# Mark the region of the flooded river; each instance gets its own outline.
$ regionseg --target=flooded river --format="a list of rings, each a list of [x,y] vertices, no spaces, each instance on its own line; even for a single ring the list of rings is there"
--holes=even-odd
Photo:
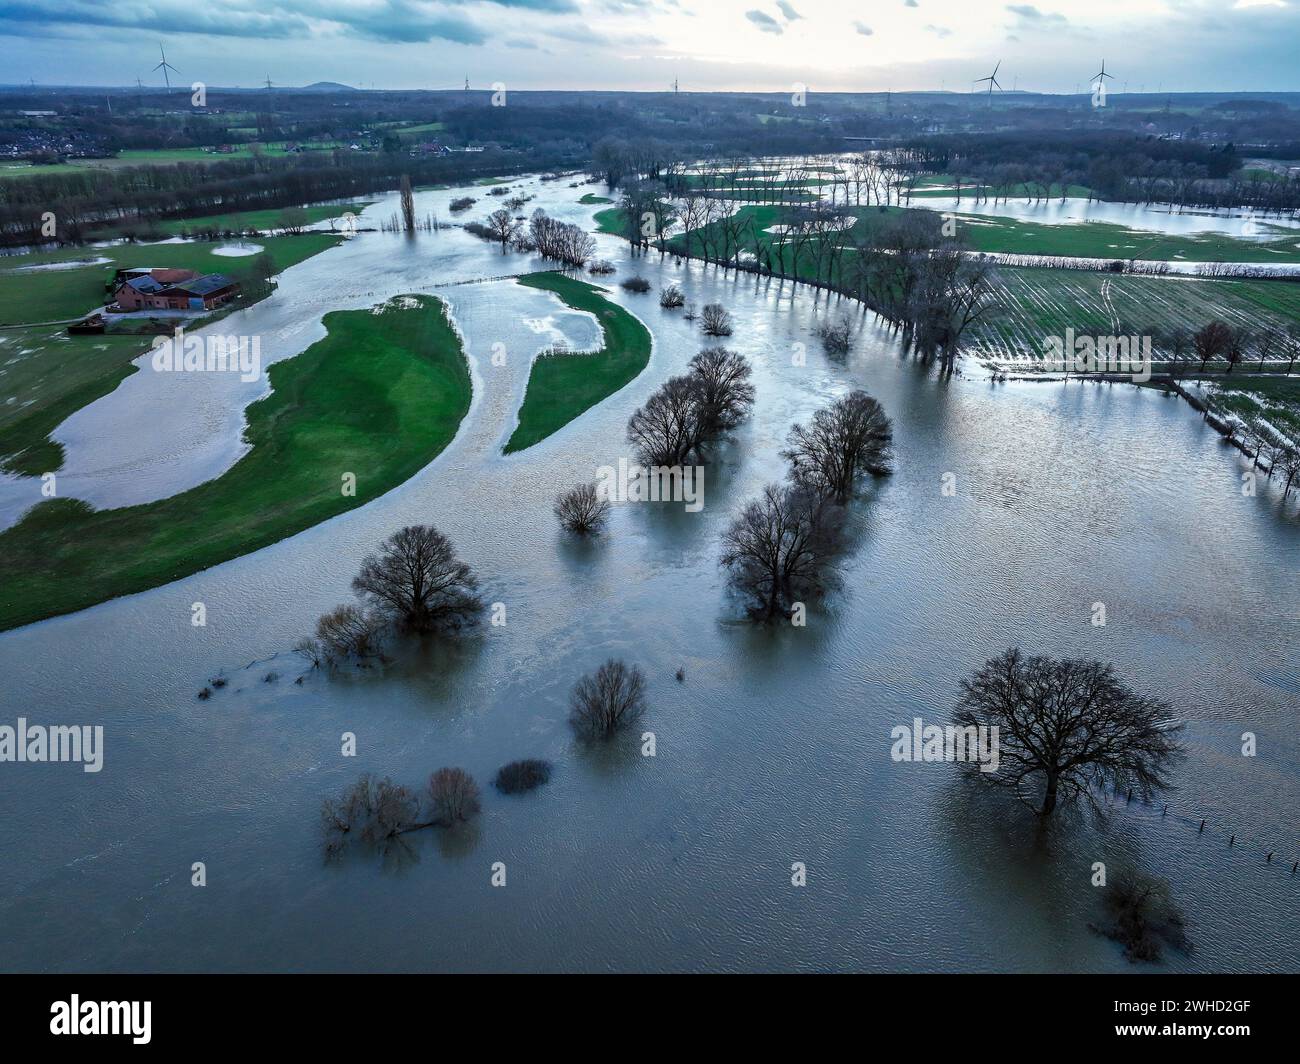
[[[637,404],[703,346],[693,326],[649,296],[610,291],[654,332],[652,362],[639,379],[538,446],[503,458],[533,355],[562,336],[579,348],[595,339],[594,321],[514,282],[450,283],[542,268],[455,230],[415,237],[369,232],[284,273],[276,296],[221,323],[226,332],[260,332],[264,359],[291,357],[322,335],[322,314],[428,290],[447,298],[475,368],[475,401],[452,445],[417,476],[379,499],[288,540],[165,587],[0,635],[0,721],[104,725],[103,771],[68,765],[0,765],[0,959],[7,970],[1129,970],[1115,945],[1088,930],[1101,915],[1090,867],[1139,867],[1166,878],[1187,916],[1196,952],[1166,961],[1173,970],[1299,970],[1300,746],[1300,521],[1273,489],[1242,496],[1243,460],[1182,401],[1124,387],[935,381],[866,313],[847,359],[826,357],[813,332],[828,303],[794,285],[651,256],[633,261],[620,241],[599,238],[619,273],[680,284],[694,302],[723,301],[737,320],[732,344],[752,360],[758,397],[753,416],[707,470],[703,509],[621,504],[601,541],[579,546],[560,535],[549,507],[556,492],[629,455],[623,427]],[[889,730],[916,718],[947,720],[963,673],[1012,643],[1031,651],[1107,658],[1140,690],[1167,698],[1187,720],[1188,755],[1167,811],[1120,800],[1107,827],[1066,816],[1044,833],[1007,801],[970,794],[951,765],[893,763]],[[843,589],[801,629],[756,630],[739,621],[718,569],[719,536],[740,504],[783,473],[779,452],[790,425],[854,386],[868,389],[894,418],[898,469],[859,505]],[[390,532],[409,522],[432,522],[451,537],[508,619],[456,645],[405,646],[388,670],[306,678],[289,649],[323,611],[345,600],[358,561]],[[242,411],[264,385],[140,372],[57,430],[68,451],[68,493],[109,506],[163,496],[218,474],[239,457]],[[418,787],[441,765],[463,765],[485,786],[483,816],[467,836],[416,838],[414,860],[395,867],[364,855],[324,867],[317,834],[320,802],[369,770]],[[645,669],[657,756],[641,757],[635,741],[594,751],[575,744],[565,718],[573,681],[612,654]],[[526,797],[502,797],[486,786],[500,764],[524,756],[554,761],[552,782]],[[579,188],[520,181],[550,213],[590,224]],[[417,216],[446,210],[461,189],[417,194]],[[367,209],[363,226],[397,209],[392,197]],[[229,682],[205,702],[195,693],[219,675]],[[357,757],[340,757],[342,733],[356,733]],[[207,627],[190,626],[192,603],[206,604]],[[1257,735],[1258,757],[1241,756],[1244,731]],[[791,886],[791,863],[807,865],[807,886]],[[1107,626],[1091,625],[1093,603],[1107,604]],[[493,863],[506,864],[506,886],[491,886]],[[480,188],[472,218],[496,205]],[[193,863],[206,865],[206,886],[191,885]]]

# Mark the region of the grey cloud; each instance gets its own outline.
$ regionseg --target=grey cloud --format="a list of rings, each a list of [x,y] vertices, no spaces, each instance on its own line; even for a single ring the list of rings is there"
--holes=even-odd
[[[756,10],[746,12],[745,17],[761,31],[770,33],[783,34],[783,27],[772,17],[763,12]]]

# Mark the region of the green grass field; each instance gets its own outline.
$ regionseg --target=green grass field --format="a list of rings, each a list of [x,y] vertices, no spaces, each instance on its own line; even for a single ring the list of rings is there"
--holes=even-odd
[[[96,511],[75,499],[54,499],[36,505],[20,523],[0,534],[0,630],[81,609],[101,601],[164,584],[277,541],[384,494],[419,471],[450,442],[469,407],[471,387],[467,362],[441,301],[427,296],[386,303],[383,313],[339,310],[324,317],[328,335],[298,356],[269,367],[272,394],[249,407],[245,437],[253,448],[222,476],[169,499],[123,509]],[[343,475],[356,474],[356,496],[342,495]]]
[[[62,447],[48,439],[49,433],[75,411],[114,390],[134,369],[131,363],[149,349],[150,337],[113,334],[70,336],[62,325],[34,325],[0,330],[0,470],[29,475],[58,470],[62,463]],[[55,321],[80,315],[104,300],[103,282],[117,266],[182,266],[205,272],[224,272],[237,276],[251,264],[253,257],[233,258],[211,255],[214,244],[162,245],[102,249],[68,249],[0,261],[27,264],[76,260],[88,257],[111,257],[114,265],[13,274],[9,266],[0,271],[0,320]],[[342,238],[324,233],[261,240],[280,271],[338,244]]]
[[[648,364],[651,350],[651,333],[634,315],[604,297],[602,288],[554,271],[518,277],[518,283],[554,292],[570,308],[595,314],[604,336],[601,350],[589,353],[570,353],[540,356],[534,361],[519,415],[519,423],[503,450],[506,454],[519,451],[541,441],[637,377]]]
[[[192,218],[162,220],[154,223],[158,229],[173,235],[182,235],[189,232],[199,232],[215,228],[221,231],[247,232],[252,230],[261,231],[279,228],[284,209],[280,208]],[[307,224],[313,224],[333,218],[337,218],[349,212],[357,214],[373,201],[353,204],[314,205],[300,208],[305,214]]]
[[[1161,261],[1287,263],[1300,262],[1300,230],[1262,225],[1264,232],[1278,234],[1267,240],[1243,240],[1212,232],[1183,235],[1168,235],[1132,229],[1121,225],[1095,222],[1078,224],[1052,225],[1010,218],[956,213],[959,236],[976,251],[1106,259],[1137,259]]]
[[[1150,277],[1075,270],[999,267],[998,274],[1000,313],[976,325],[965,345],[967,352],[1001,364],[1041,358],[1047,336],[1062,336],[1066,328],[1073,328],[1077,335],[1151,335],[1174,325],[1198,328],[1214,318],[1253,328],[1268,322],[1280,330],[1300,321],[1300,284],[1276,281]]]
[[[128,244],[105,248],[67,248],[56,251],[0,258],[0,325],[29,324],[75,318],[102,305],[107,296],[103,286],[117,268],[150,267],[186,268],[202,273],[223,273],[235,276],[251,267],[254,256],[222,256],[213,252],[222,245],[213,241],[181,244]],[[270,254],[278,272],[338,244],[343,237],[327,233],[308,233],[299,235],[262,238],[256,241]],[[102,264],[60,270],[29,270],[23,268],[92,259],[108,259]]]
[[[612,204],[614,201],[610,198],[591,193],[587,193],[579,198],[578,202],[585,205]]]
[[[1206,395],[1212,409],[1219,412],[1233,415],[1249,426],[1254,426],[1264,422],[1286,435],[1290,440],[1300,442],[1300,376],[1282,377],[1237,377],[1227,375],[1215,378]]]
[[[256,145],[244,144],[229,153],[208,152],[201,148],[147,149],[123,150],[115,158],[89,159],[78,159],[70,162],[36,166],[15,164],[0,166],[0,178],[21,178],[35,174],[52,174],[85,172],[96,169],[116,169],[134,166],[165,165],[184,162],[206,164],[232,159],[246,159],[258,156],[278,157],[286,155],[284,144],[277,143]]]

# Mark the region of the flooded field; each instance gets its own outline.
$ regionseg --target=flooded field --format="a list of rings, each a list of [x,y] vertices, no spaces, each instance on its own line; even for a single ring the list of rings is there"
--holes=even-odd
[[[274,297],[219,323],[222,332],[260,334],[265,362],[294,356],[323,334],[322,314],[430,291],[447,300],[474,369],[475,401],[452,445],[418,475],[376,501],[253,554],[152,591],[0,635],[0,719],[104,725],[104,769],[91,775],[70,764],[8,766],[0,831],[0,953],[10,970],[832,970],[1129,971],[1116,945],[1088,930],[1101,914],[1090,866],[1139,867],[1165,878],[1188,918],[1194,953],[1167,960],[1170,969],[1298,971],[1300,809],[1300,519],[1276,491],[1242,496],[1243,459],[1181,401],[1125,387],[941,381],[909,360],[872,315],[791,284],[658,257],[632,258],[623,242],[600,236],[600,255],[617,265],[609,293],[653,331],[651,364],[639,378],[536,447],[503,458],[533,356],[561,339],[580,349],[596,342],[595,321],[506,277],[545,266],[453,230],[415,236],[368,232],[283,273]],[[889,730],[914,718],[948,719],[962,674],[1006,647],[1109,659],[1138,690],[1168,699],[1187,722],[1188,756],[1166,810],[1118,800],[1106,827],[1066,816],[1045,833],[1007,801],[970,794],[951,765],[893,763]],[[859,503],[843,588],[800,629],[757,630],[741,622],[718,569],[719,537],[735,510],[784,470],[779,454],[790,426],[855,386],[870,390],[894,420],[897,471]],[[694,324],[658,306],[654,291],[674,281],[697,303],[724,302],[737,323],[730,343],[753,362],[757,400],[753,415],[706,470],[705,507],[618,505],[606,536],[591,545],[567,541],[550,511],[554,494],[631,454],[623,433],[631,411],[705,345]],[[139,372],[56,430],[68,454],[60,493],[110,507],[159,498],[218,475],[240,456],[243,413],[265,382]],[[509,620],[454,645],[404,645],[390,668],[334,676],[308,672],[289,649],[323,611],[344,600],[360,559],[400,525],[430,522],[448,534]],[[554,761],[552,782],[523,798],[487,793],[472,835],[417,840],[415,859],[394,867],[361,855],[326,868],[319,847],[319,804],[367,770],[418,786],[440,765],[462,765],[485,785],[502,763],[523,756]],[[645,669],[657,756],[642,758],[635,742],[595,751],[575,743],[565,717],[575,679],[612,654]],[[533,207],[591,226],[581,189],[523,179]],[[859,323],[852,352],[840,360],[823,354],[814,328],[844,309]],[[477,219],[494,205],[478,188],[417,193],[418,217],[469,192]],[[28,504],[5,482],[0,509],[10,521]],[[392,196],[366,209],[363,227],[395,212]],[[630,295],[614,283],[639,273],[653,291]],[[219,675],[229,682],[206,702],[195,693]],[[808,866],[808,887],[790,886],[794,861]],[[357,757],[339,756],[343,732],[357,735]],[[1241,756],[1244,731],[1257,735],[1258,757]],[[193,602],[206,604],[207,627],[190,626]],[[207,886],[191,886],[192,863],[206,864]],[[1107,604],[1107,626],[1090,624],[1094,602]],[[491,886],[493,863],[505,862],[507,886]]]

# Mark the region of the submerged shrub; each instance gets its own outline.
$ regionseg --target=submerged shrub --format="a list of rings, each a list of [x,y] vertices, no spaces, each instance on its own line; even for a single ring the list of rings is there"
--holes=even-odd
[[[510,763],[499,769],[494,781],[494,786],[503,794],[514,794],[528,791],[547,783],[550,777],[552,767],[549,762],[539,759],[522,759]]]
[[[685,304],[685,296],[681,289],[675,284],[671,284],[661,289],[659,301],[661,307],[667,309],[682,308]]]
[[[719,303],[709,303],[703,308],[700,319],[702,331],[708,336],[730,336],[733,331],[733,320],[729,311]]]
[[[603,530],[611,508],[609,501],[600,495],[596,484],[590,483],[577,486],[561,494],[555,502],[554,511],[564,529],[577,535],[593,535]]]
[[[650,283],[645,277],[637,276],[625,279],[621,283],[621,287],[628,291],[641,294],[649,291],[651,287]]]

